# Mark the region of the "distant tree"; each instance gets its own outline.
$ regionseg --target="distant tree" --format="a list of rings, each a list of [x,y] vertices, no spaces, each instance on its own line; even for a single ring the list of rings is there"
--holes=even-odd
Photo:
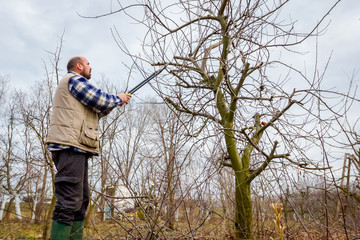
[[[48,187],[52,185],[47,183],[51,180],[55,173],[53,167],[54,167],[51,159],[50,152],[48,152],[45,143],[46,137],[49,126],[50,108],[52,101],[52,95],[54,87],[53,77],[46,74],[44,80],[35,82],[32,87],[32,91],[29,93],[19,92],[16,97],[20,99],[18,108],[20,112],[19,122],[23,125],[26,134],[24,136],[28,138],[28,141],[24,141],[24,152],[29,159],[30,157],[32,163],[29,168],[33,179],[29,182],[28,193],[34,197],[32,204],[35,222],[42,222],[44,217],[44,212],[47,199],[50,195]]]
[[[99,194],[97,194],[93,191],[90,191],[93,202],[90,203],[86,218],[86,224],[89,221],[93,208],[97,206],[102,209],[101,218],[104,219],[105,200],[102,196],[102,194],[106,194],[108,189],[114,187],[115,183],[119,182],[118,173],[114,172],[115,158],[116,146],[118,139],[117,135],[124,129],[120,124],[123,119],[124,113],[125,112],[123,108],[117,108],[107,116],[100,119],[99,123],[100,129],[100,156],[92,159],[90,166],[91,177],[90,178],[90,186],[94,189],[98,189]],[[107,81],[103,75],[102,78],[98,80],[96,85],[107,92],[117,92],[116,88]],[[124,142],[122,138],[120,142]]]
[[[34,181],[29,183],[33,185],[28,189],[34,189],[38,202],[35,209],[35,222],[44,222],[43,231],[43,238],[48,239],[50,235],[52,213],[55,207],[56,199],[54,192],[55,168],[51,158],[51,154],[47,149],[45,142],[50,124],[50,118],[52,103],[52,99],[56,85],[60,80],[61,71],[59,64],[61,57],[63,38],[63,34],[59,38],[58,44],[53,52],[48,51],[48,60],[43,60],[44,74],[43,79],[35,82],[30,93],[19,92],[18,94],[20,115],[19,120],[29,132],[33,138],[33,147],[31,150],[32,161],[36,162],[36,167],[31,169],[32,176],[37,173],[42,173],[34,176],[39,177]],[[52,194],[50,206],[46,209],[46,200]],[[48,187],[51,180],[52,192]]]
[[[345,149],[349,150],[343,155],[343,167],[341,177],[336,185],[341,191],[345,197],[343,197],[344,203],[340,201],[338,203],[337,215],[342,207],[345,213],[346,207],[350,202],[348,198],[351,197],[357,204],[357,208],[360,208],[360,136],[359,132],[360,128],[360,119],[357,115],[358,109],[360,105],[360,101],[357,95],[358,85],[355,85],[359,77],[358,75],[354,74],[350,78],[350,84],[348,92],[348,97],[344,99],[345,104],[343,113],[336,119],[342,138],[338,139],[334,139],[339,145],[341,149]]]
[[[181,174],[184,170],[184,166],[189,160],[187,154],[191,154],[186,145],[186,144],[189,137],[187,136],[180,117],[164,106],[157,106],[152,117],[152,122],[151,141],[152,149],[150,157],[156,161],[157,169],[157,177],[160,178],[157,182],[157,188],[159,195],[159,203],[165,210],[164,220],[168,229],[174,230],[175,226],[175,213],[184,197],[177,194],[180,183],[181,183]],[[176,194],[178,198],[176,200]]]
[[[0,103],[2,103],[4,101],[5,95],[8,89],[9,85],[9,80],[7,76],[1,76],[0,74]]]
[[[11,98],[11,94],[9,94],[10,98],[6,105],[7,110],[2,117],[4,128],[0,137],[1,144],[0,145],[1,161],[3,165],[2,168],[4,172],[3,178],[2,189],[4,193],[10,196],[10,201],[7,208],[4,219],[7,220],[10,218],[11,208],[14,201],[15,203],[16,218],[21,220],[22,218],[20,206],[20,195],[24,190],[26,186],[28,179],[29,175],[29,171],[27,171],[26,165],[20,151],[17,151],[17,149],[21,149],[19,142],[20,136],[18,133],[19,129],[18,115],[17,106],[14,100],[16,98]]]

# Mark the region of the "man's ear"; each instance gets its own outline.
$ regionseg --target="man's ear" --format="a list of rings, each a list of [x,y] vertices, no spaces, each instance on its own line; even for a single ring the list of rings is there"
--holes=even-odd
[[[77,67],[80,71],[81,70],[83,69],[83,65],[81,63],[77,63]]]

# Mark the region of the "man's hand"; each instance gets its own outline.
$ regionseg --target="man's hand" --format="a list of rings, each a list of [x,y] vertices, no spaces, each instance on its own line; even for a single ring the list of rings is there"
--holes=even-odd
[[[121,98],[122,102],[120,105],[121,107],[123,104],[127,104],[129,101],[131,97],[131,94],[129,93],[123,93],[116,95]]]

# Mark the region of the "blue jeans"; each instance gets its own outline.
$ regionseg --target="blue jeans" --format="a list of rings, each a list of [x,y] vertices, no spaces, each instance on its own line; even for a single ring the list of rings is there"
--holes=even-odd
[[[74,152],[73,148],[69,149],[57,151],[52,151],[52,158],[57,170],[55,177],[55,193],[57,200],[53,214],[53,220],[69,225],[73,225],[73,221],[79,221],[84,220],[89,201],[88,169],[88,160],[89,156],[85,153]]]

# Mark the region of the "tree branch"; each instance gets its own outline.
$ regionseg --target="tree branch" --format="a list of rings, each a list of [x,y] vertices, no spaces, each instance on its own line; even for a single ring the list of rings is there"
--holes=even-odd
[[[210,115],[204,113],[196,112],[190,110],[186,108],[182,105],[182,107],[181,107],[170,99],[171,98],[166,97],[165,100],[167,102],[174,107],[177,111],[189,114],[195,116],[197,116],[204,117],[220,124],[222,123],[221,120],[218,119]]]

